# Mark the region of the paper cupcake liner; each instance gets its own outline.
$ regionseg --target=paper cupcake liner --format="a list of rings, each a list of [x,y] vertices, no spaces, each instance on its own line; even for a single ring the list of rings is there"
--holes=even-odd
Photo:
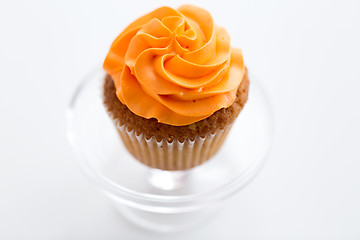
[[[178,140],[169,141],[164,137],[160,142],[154,136],[148,139],[142,134],[138,134],[133,130],[129,130],[125,124],[121,125],[119,123],[115,123],[119,134],[127,150],[138,160],[142,163],[152,168],[173,171],[190,169],[203,163],[212,157],[220,148],[223,144],[232,125],[230,125],[223,129],[219,129],[214,133],[209,134],[205,136],[198,136],[193,139],[188,138],[182,142]]]

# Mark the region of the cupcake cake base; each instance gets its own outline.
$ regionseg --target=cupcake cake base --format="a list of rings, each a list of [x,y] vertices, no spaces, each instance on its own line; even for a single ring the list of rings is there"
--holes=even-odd
[[[190,169],[199,165],[210,159],[222,146],[233,123],[243,108],[248,98],[249,86],[249,79],[246,71],[244,76],[238,89],[235,101],[230,107],[220,109],[205,119],[186,126],[173,126],[160,123],[155,119],[145,119],[131,112],[125,105],[121,103],[117,97],[113,81],[109,75],[106,76],[104,83],[104,104],[117,129],[118,132],[126,148],[137,160],[146,165],[153,168],[172,171]]]

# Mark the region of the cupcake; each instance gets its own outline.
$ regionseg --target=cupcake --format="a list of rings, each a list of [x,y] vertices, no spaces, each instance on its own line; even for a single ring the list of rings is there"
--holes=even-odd
[[[175,10],[169,7],[161,7],[139,18],[122,31],[112,44],[104,62],[103,67],[107,74],[104,81],[104,104],[127,150],[140,162],[150,167],[165,170],[186,170],[202,164],[213,156],[223,144],[233,124],[248,99],[249,82],[241,50],[230,46],[230,35],[225,29],[214,24],[212,17],[206,10],[192,5],[184,5]]]

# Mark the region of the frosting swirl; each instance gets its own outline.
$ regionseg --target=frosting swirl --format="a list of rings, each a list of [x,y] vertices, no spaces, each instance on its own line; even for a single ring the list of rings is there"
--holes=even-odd
[[[184,5],[176,10],[168,7],[161,7],[131,23],[113,42],[104,62],[103,68],[112,77],[116,90],[117,98],[134,113],[145,118],[156,118],[159,122],[176,126],[187,125],[206,118],[219,109],[229,107],[235,100],[237,89],[243,77],[245,69],[241,49],[231,48],[229,35],[225,29],[214,24],[211,15],[204,9],[190,5]]]

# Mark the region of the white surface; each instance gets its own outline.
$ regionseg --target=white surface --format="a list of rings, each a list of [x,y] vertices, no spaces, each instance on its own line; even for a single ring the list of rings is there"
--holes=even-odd
[[[210,10],[218,24],[226,27],[232,36],[232,45],[243,48],[247,66],[263,83],[270,95],[276,116],[276,132],[268,163],[259,176],[230,202],[218,216],[205,225],[193,231],[174,235],[155,235],[132,226],[115,211],[104,196],[97,192],[79,170],[75,160],[75,156],[66,140],[64,113],[72,92],[83,76],[95,65],[102,61],[111,42],[124,27],[138,16],[165,3],[175,7],[179,5],[179,1],[123,1],[56,1],[0,1],[0,239],[268,239],[360,239],[360,137],[359,89],[360,85],[360,3],[356,1],[239,1],[215,1],[210,3],[206,0],[193,2]]]

